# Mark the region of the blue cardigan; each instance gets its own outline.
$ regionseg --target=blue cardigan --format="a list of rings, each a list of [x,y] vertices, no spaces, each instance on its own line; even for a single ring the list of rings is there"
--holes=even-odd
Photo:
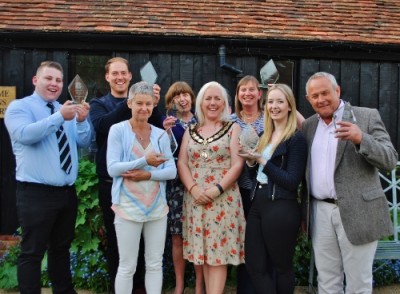
[[[108,138],[107,159],[107,167],[109,175],[113,178],[112,191],[112,203],[119,204],[120,199],[120,191],[122,184],[122,180],[121,173],[123,173],[133,169],[141,169],[147,165],[145,157],[142,157],[132,161],[128,161],[130,157],[131,152],[135,139],[135,135],[132,131],[128,120],[116,124],[111,127]],[[171,153],[169,137],[165,135],[161,138],[160,150],[158,144],[158,139],[165,131],[152,125],[151,126],[151,131],[150,140],[156,152],[160,152],[167,156],[170,159],[156,168],[151,170],[151,180],[158,181],[160,182],[160,190],[164,200],[166,196],[166,180],[174,179],[177,175],[177,171],[174,160]]]

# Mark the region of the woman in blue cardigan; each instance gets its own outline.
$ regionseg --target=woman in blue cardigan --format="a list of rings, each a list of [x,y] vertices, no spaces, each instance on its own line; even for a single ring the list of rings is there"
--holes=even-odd
[[[270,86],[267,95],[264,113],[264,132],[261,137],[256,152],[245,152],[241,155],[246,158],[247,164],[254,183],[252,191],[252,205],[247,219],[245,243],[245,254],[246,266],[251,277],[257,293],[293,293],[295,285],[295,279],[293,267],[293,259],[296,242],[301,220],[301,212],[297,195],[298,187],[304,176],[307,159],[307,145],[302,133],[296,130],[296,109],[295,100],[291,89],[286,84],[275,84]]]
[[[122,294],[132,294],[132,278],[135,274],[140,241],[142,233],[145,241],[145,285],[147,294],[158,294],[162,292],[162,283],[163,279],[162,264],[167,224],[168,205],[166,199],[166,181],[176,177],[177,171],[172,155],[169,138],[165,131],[148,123],[154,107],[153,87],[144,82],[138,82],[130,88],[127,102],[133,116],[128,120],[115,124],[111,127],[108,139],[107,158],[107,167],[109,175],[113,178],[112,191],[112,208],[115,213],[114,223],[116,232],[119,255],[119,265],[115,283],[115,293]]]

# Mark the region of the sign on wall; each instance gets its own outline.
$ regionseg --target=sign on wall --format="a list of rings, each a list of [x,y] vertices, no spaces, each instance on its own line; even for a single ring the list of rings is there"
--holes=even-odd
[[[0,86],[0,118],[4,118],[4,115],[6,110],[8,106],[12,101],[16,99],[16,87],[14,86]]]

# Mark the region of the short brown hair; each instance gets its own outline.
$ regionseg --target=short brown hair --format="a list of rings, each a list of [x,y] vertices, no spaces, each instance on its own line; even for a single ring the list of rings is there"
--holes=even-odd
[[[55,61],[43,61],[39,66],[37,69],[36,74],[37,76],[41,71],[44,67],[54,68],[60,71],[62,74],[63,76],[63,69],[60,63],[59,63]]]
[[[183,93],[187,93],[191,96],[191,100],[192,106],[193,107],[195,103],[195,97],[194,93],[192,89],[186,82],[182,81],[178,81],[176,82],[170,86],[165,96],[165,106],[168,111],[172,106],[172,102],[174,98],[178,95]]]
[[[129,62],[125,58],[119,57],[116,57],[109,59],[106,64],[105,67],[105,73],[108,73],[109,72],[109,68],[112,63],[117,62],[121,62],[125,64],[126,64],[127,67],[129,72],[130,72],[129,66]]]

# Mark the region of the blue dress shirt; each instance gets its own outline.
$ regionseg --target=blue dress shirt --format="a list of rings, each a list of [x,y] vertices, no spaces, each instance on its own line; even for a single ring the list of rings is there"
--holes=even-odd
[[[47,107],[47,102],[35,92],[33,94],[22,99],[17,99],[10,104],[5,114],[5,124],[10,135],[13,150],[16,160],[16,178],[18,181],[38,183],[55,186],[73,185],[77,177],[78,169],[78,154],[77,147],[88,147],[91,141],[91,131],[89,122],[85,120],[82,122],[77,122],[75,118],[66,122],[58,110],[61,108],[61,104],[54,100],[55,113],[51,115],[49,107]],[[61,169],[59,157],[59,150],[56,136],[56,132],[62,124],[66,133],[71,151],[72,161],[72,168],[70,174],[67,174]]]

